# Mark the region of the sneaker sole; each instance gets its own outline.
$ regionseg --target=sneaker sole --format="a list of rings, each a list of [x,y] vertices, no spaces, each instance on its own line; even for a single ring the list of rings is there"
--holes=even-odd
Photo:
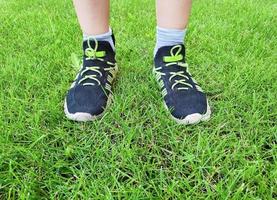
[[[183,119],[180,119],[176,118],[171,114],[170,114],[173,120],[179,124],[186,125],[190,125],[197,124],[203,121],[204,123],[204,121],[208,121],[210,119],[211,115],[211,109],[208,103],[208,100],[207,103],[207,112],[204,114],[197,113],[191,114],[187,116]],[[164,104],[166,108],[169,112],[170,113],[169,109],[168,108],[165,103],[164,101]]]
[[[71,120],[79,122],[85,122],[94,121],[98,119],[102,118],[106,111],[109,106],[111,105],[113,97],[111,93],[108,97],[107,103],[105,109],[104,107],[104,111],[101,114],[97,115],[92,115],[89,113],[82,112],[78,112],[73,114],[68,111],[67,102],[65,98],[64,102],[64,112],[66,116],[69,120]],[[116,77],[116,76],[118,72],[118,67],[116,64],[115,70],[115,74],[113,80],[112,79],[112,84],[114,84]]]
[[[166,101],[163,101],[166,109],[170,114],[173,120],[179,124],[186,125],[191,125],[200,123],[202,121],[208,121],[210,119],[211,115],[211,109],[208,102],[207,100],[207,112],[205,114],[195,113],[191,114],[187,116],[183,119],[179,119],[174,117],[170,112],[170,111],[165,102]],[[153,69],[153,74],[157,82],[158,84],[159,82],[160,81],[156,78],[154,68]]]

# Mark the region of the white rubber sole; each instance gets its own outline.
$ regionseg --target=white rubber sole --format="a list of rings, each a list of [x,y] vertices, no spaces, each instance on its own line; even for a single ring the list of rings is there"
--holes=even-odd
[[[173,120],[179,124],[186,125],[190,125],[197,124],[203,121],[208,121],[210,119],[211,115],[211,109],[208,103],[208,100],[207,103],[207,112],[204,114],[197,113],[191,114],[184,118],[185,119],[180,119],[176,118],[172,115],[170,114]],[[169,110],[165,103],[164,103],[167,110],[169,111]]]
[[[102,118],[109,106],[111,105],[113,97],[111,92],[111,94],[108,97],[107,103],[105,109],[104,107],[104,111],[101,114],[97,115],[92,115],[89,113],[78,112],[73,114],[71,113],[69,113],[67,105],[66,99],[65,97],[64,104],[64,112],[66,116],[69,120],[71,120],[79,122],[87,122],[94,121],[98,119]],[[115,74],[113,80],[112,79],[112,83],[113,85],[115,80],[118,72],[118,67],[116,64],[115,69]],[[75,81],[71,86],[71,88],[74,87],[75,83]]]

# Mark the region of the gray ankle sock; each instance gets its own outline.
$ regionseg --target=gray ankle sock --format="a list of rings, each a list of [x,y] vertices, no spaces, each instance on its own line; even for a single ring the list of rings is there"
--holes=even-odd
[[[185,37],[187,29],[182,30],[174,29],[168,29],[157,27],[156,40],[156,46],[154,52],[154,57],[159,49],[160,48],[166,46],[171,46],[181,44],[185,43],[184,42]]]
[[[85,35],[84,33],[83,37],[83,41],[85,41],[91,38],[93,38],[97,40],[98,41],[105,41],[109,42],[113,50],[115,51],[115,45],[112,38],[112,31],[113,30],[109,29],[109,32],[103,34],[97,35]]]

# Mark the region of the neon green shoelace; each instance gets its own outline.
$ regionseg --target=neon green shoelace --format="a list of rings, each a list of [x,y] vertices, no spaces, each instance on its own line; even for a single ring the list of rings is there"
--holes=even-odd
[[[193,87],[189,82],[188,84],[189,77],[185,75],[185,72],[186,72],[191,76],[190,72],[188,70],[188,64],[183,62],[180,61],[182,61],[184,57],[180,54],[182,50],[182,46],[181,45],[177,45],[173,47],[170,52],[170,56],[164,56],[163,60],[166,64],[167,62],[166,66],[169,67],[173,65],[177,65],[186,69],[184,70],[186,71],[181,70],[177,72],[170,72],[170,74],[169,81],[173,81],[173,78],[178,77],[180,78],[178,80],[174,80],[174,82],[171,87],[172,91],[173,90],[176,88],[178,90],[188,90]],[[157,72],[157,77],[163,76],[167,75],[164,73],[159,71],[163,68],[161,67],[159,67],[155,69],[156,74]],[[195,80],[192,78],[193,81],[197,84]],[[173,52],[177,49],[176,53]]]
[[[95,42],[95,48],[93,49],[90,44],[89,40],[87,40],[88,44],[88,48],[85,51],[85,55],[87,56],[86,60],[98,60],[104,62],[105,62],[109,65],[114,66],[117,64],[110,62],[106,61],[103,59],[106,55],[106,52],[104,51],[97,51],[98,47],[98,42],[97,40],[93,38]],[[87,83],[81,84],[85,81],[89,79],[92,80],[97,83],[97,85],[101,85],[101,83],[99,79],[98,78],[98,74],[101,78],[103,75],[101,71],[99,66],[88,66],[90,67],[85,67],[80,73],[81,77],[82,76],[87,72],[91,71],[92,72],[96,72],[96,74],[92,75],[86,75],[80,80],[79,80],[78,84],[95,86],[96,84],[94,83]],[[113,66],[109,68],[104,68],[105,72],[106,71],[114,70]]]

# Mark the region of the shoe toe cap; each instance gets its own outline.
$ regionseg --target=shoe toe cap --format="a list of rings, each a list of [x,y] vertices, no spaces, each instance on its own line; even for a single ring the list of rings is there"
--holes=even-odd
[[[104,92],[94,91],[93,91],[88,87],[81,87],[79,88],[74,88],[69,91],[67,95],[66,100],[68,111],[68,112],[73,114],[80,113],[86,113],[95,116],[99,115],[103,113],[107,102],[107,98]]]
[[[189,116],[194,116],[190,118],[193,121],[197,121],[199,117],[197,116],[201,116],[204,115],[207,111],[208,108],[206,95],[197,93],[199,94],[189,95],[187,95],[182,97],[176,98],[174,98],[174,102],[169,104],[170,105],[176,105],[172,107],[171,106],[170,111],[174,118],[180,119],[184,119]]]

